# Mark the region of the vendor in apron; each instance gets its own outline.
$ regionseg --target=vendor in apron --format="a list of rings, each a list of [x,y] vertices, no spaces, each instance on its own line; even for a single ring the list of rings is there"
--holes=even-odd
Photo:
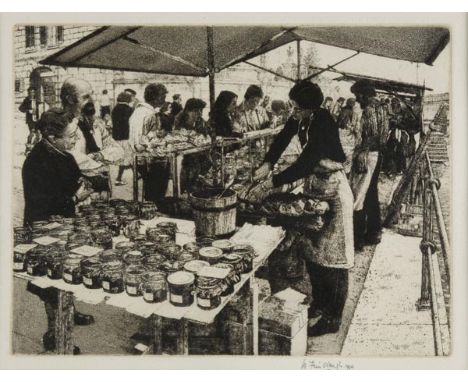
[[[300,81],[292,88],[289,94],[290,99],[295,103],[295,115],[288,120],[284,128],[277,136],[265,158],[264,164],[257,170],[255,175],[257,180],[266,178],[251,191],[254,198],[262,199],[272,193],[273,188],[302,179],[305,180],[304,193],[313,197],[327,193],[332,196],[327,199],[330,206],[330,216],[322,230],[317,233],[304,229],[301,236],[296,240],[301,240],[302,256],[305,260],[312,286],[312,296],[314,300],[309,309],[309,316],[321,317],[316,324],[307,328],[310,337],[339,331],[342,314],[347,295],[348,285],[348,271],[354,264],[353,229],[353,196],[343,169],[346,158],[339,139],[338,127],[329,111],[319,108],[323,101],[323,95],[319,86],[307,81]],[[296,162],[287,169],[271,178],[267,177],[273,167],[291,140],[297,134],[303,150]]]

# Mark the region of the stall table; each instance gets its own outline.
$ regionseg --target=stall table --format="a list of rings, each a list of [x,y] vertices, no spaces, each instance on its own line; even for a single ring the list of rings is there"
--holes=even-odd
[[[173,185],[173,196],[177,198],[181,196],[180,183],[181,166],[184,156],[199,153],[207,152],[213,149],[213,147],[221,149],[221,157],[224,158],[224,152],[225,148],[235,145],[241,144],[260,139],[267,139],[275,136],[283,129],[283,125],[278,127],[245,133],[244,138],[218,138],[214,145],[210,144],[185,148],[180,150],[175,150],[167,154],[166,159],[169,162],[171,169]],[[134,154],[133,167],[133,199],[137,202],[139,193],[138,176],[138,164],[143,158],[143,162],[150,160],[157,159],[161,160],[165,158],[155,156],[148,152],[143,152]],[[142,201],[144,197],[142,196]]]
[[[207,325],[213,323],[218,315],[247,282],[251,292],[253,329],[253,343],[249,344],[250,333],[244,333],[245,343],[243,354],[258,354],[258,292],[254,277],[255,272],[267,259],[284,237],[284,231],[280,228],[264,226],[248,226],[245,230],[241,229],[231,238],[233,242],[246,242],[254,246],[257,256],[254,260],[252,271],[242,275],[241,280],[235,285],[235,289],[232,294],[222,298],[220,306],[211,310],[202,310],[195,302],[187,307],[176,307],[167,300],[163,302],[153,304],[147,303],[141,298],[128,296],[125,292],[115,295],[109,294],[100,289],[88,289],[81,285],[73,285],[66,283],[62,280],[53,280],[46,277],[38,277],[30,276],[24,273],[14,273],[15,278],[27,281],[40,288],[57,288],[59,295],[56,335],[57,349],[58,354],[70,354],[73,350],[72,336],[73,324],[73,304],[75,300],[94,305],[102,303],[123,309],[128,312],[145,319],[151,319],[154,337],[151,351],[155,354],[162,354],[162,322],[163,318],[174,320],[178,325],[178,339],[177,354],[188,354],[188,323],[192,322]],[[151,220],[142,222],[142,231],[164,221],[176,222],[179,230],[176,240],[177,244],[182,245],[188,242],[195,241],[195,225],[192,221],[160,217]],[[261,245],[255,240],[256,234],[245,240],[245,231],[249,231],[248,235],[254,234],[256,230],[264,231],[264,237],[270,237],[270,241]],[[114,239],[114,246],[117,242],[128,240],[121,236]]]

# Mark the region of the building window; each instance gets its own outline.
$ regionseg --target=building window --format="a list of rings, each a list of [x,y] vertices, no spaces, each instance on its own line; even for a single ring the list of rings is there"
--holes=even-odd
[[[26,48],[30,48],[35,46],[35,27],[33,26],[26,26],[25,28],[26,44]]]
[[[39,26],[40,44],[42,46],[46,46],[48,42],[48,31],[47,27],[43,26],[41,26],[40,28]]]
[[[21,80],[19,79],[15,79],[15,92],[20,92],[21,90]]]
[[[56,40],[58,44],[64,42],[64,27],[62,26],[57,26],[56,29]]]

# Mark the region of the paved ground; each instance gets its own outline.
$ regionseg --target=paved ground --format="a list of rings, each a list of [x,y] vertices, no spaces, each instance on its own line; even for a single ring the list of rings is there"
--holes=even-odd
[[[349,356],[427,356],[434,355],[434,346],[432,330],[432,321],[430,311],[417,311],[415,304],[420,296],[421,274],[421,263],[422,257],[419,248],[420,238],[402,236],[386,229],[382,241],[377,247],[372,262],[343,347],[342,355]]]

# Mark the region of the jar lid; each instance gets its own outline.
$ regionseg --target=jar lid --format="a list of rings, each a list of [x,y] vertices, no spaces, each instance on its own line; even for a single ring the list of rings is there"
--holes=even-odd
[[[184,268],[186,271],[191,272],[196,274],[202,268],[210,265],[208,262],[200,260],[193,260],[186,263],[185,262]]]
[[[104,268],[113,268],[111,269],[121,268],[123,264],[122,263],[120,260],[112,259],[109,261],[107,261],[102,264]]]
[[[168,283],[174,285],[189,285],[194,283],[195,277],[192,273],[184,271],[178,271],[169,275],[167,279]]]
[[[128,241],[124,241],[116,244],[116,249],[127,249],[132,248],[132,250],[135,246],[136,245],[132,242]]]
[[[161,222],[157,224],[157,227],[162,228],[172,228],[177,229],[177,224],[174,222]]]
[[[229,240],[215,240],[214,242],[213,240],[212,246],[223,250],[229,250],[233,248],[233,243]]]
[[[238,254],[233,253],[231,254],[227,254],[223,257],[225,261],[229,262],[227,263],[231,263],[235,264],[242,261],[243,259],[243,257],[242,256]]]
[[[223,254],[223,252],[221,249],[213,247],[204,247],[199,250],[199,252],[200,256],[213,259],[221,258]]]

